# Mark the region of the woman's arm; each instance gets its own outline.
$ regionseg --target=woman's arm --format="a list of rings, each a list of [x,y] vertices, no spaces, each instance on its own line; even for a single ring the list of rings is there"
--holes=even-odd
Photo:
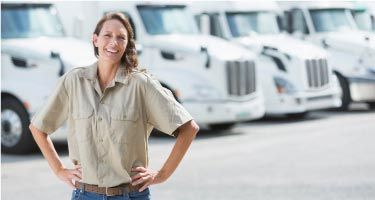
[[[57,153],[51,140],[47,134],[37,129],[34,125],[30,124],[29,128],[33,136],[43,155],[48,162],[51,168],[58,178],[65,182],[70,186],[74,188],[73,181],[77,181],[81,180],[81,175],[80,166],[78,166],[74,169],[68,169],[64,166],[59,157]]]
[[[132,177],[132,185],[136,185],[143,184],[139,191],[142,191],[152,184],[156,184],[161,183],[165,181],[170,177],[177,167],[181,161],[187,151],[189,147],[196,135],[199,129],[198,125],[192,120],[179,127],[176,142],[168,158],[161,169],[156,172],[146,168],[142,167],[137,167],[131,170],[134,172],[138,172],[136,175]]]

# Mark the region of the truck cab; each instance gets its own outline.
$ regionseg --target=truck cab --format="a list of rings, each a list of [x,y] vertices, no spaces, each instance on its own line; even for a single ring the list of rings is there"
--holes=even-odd
[[[286,30],[294,37],[309,41],[321,46],[331,54],[331,64],[338,79],[342,90],[342,109],[346,110],[351,102],[367,102],[370,108],[375,106],[375,74],[374,70],[375,56],[375,44],[371,33],[358,30],[350,11],[352,5],[347,2],[279,2],[279,5],[284,9],[285,13]]]
[[[203,3],[193,3],[190,5],[202,32],[206,34],[224,38],[257,53],[259,73],[260,78],[265,97],[266,114],[270,115],[279,114],[284,114],[295,117],[303,117],[310,111],[319,109],[339,107],[341,104],[339,88],[332,71],[328,53],[321,48],[313,44],[296,39],[282,32],[280,27],[282,22],[279,16],[280,10],[275,2],[259,2],[255,3],[235,2],[205,2]]]
[[[92,46],[88,43],[72,38],[66,36],[62,25],[59,19],[57,11],[51,4],[31,4],[3,3],[1,7],[1,97],[1,118],[2,122],[1,141],[2,151],[8,153],[27,153],[32,151],[36,146],[28,128],[32,115],[41,108],[46,101],[54,86],[59,77],[69,70],[74,67],[88,65],[95,61]],[[57,134],[53,134],[53,138],[57,139],[65,137],[64,128],[61,128]]]

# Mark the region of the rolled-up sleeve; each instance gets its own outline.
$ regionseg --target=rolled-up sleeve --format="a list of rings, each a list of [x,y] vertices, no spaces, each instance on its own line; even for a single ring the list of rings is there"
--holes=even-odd
[[[180,126],[193,119],[193,118],[186,110],[181,104],[176,101],[171,91],[161,86],[161,84],[156,80],[148,76],[146,87],[146,102],[147,118],[148,122],[160,131],[172,135]]]
[[[45,133],[50,134],[57,130],[66,120],[68,116],[69,108],[69,104],[67,91],[65,87],[66,74],[65,76],[60,77],[55,88],[52,93],[49,97],[46,103],[32,118],[31,122],[36,128]]]

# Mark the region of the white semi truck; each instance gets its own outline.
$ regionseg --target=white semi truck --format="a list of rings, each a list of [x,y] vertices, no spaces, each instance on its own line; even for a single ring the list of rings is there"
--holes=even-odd
[[[207,125],[211,128],[228,129],[238,122],[261,118],[264,114],[263,96],[259,87],[254,59],[254,54],[222,40],[207,36],[200,35],[191,15],[187,14],[184,5],[170,5],[160,6],[156,4],[135,4],[131,6],[125,2],[121,2],[122,6],[103,2],[94,2],[92,13],[97,13],[96,17],[92,15],[87,16],[93,25],[106,12],[120,9],[130,18],[135,30],[139,48],[141,65],[148,67],[149,71],[159,79],[163,86],[171,90],[175,96],[191,113],[198,123]],[[25,153],[31,151],[35,146],[27,127],[31,116],[41,107],[50,93],[58,77],[72,67],[83,66],[90,64],[95,60],[91,44],[84,41],[66,37],[54,7],[50,4],[11,4],[2,4],[2,144],[3,152],[14,153]],[[75,13],[68,9],[61,11],[61,15]],[[80,27],[80,29],[93,29],[94,25],[89,27]]]
[[[263,98],[256,73],[255,55],[245,49],[236,46],[224,40],[200,34],[192,16],[183,3],[141,2],[96,2],[99,17],[108,12],[119,11],[128,17],[134,29],[137,43],[142,47],[142,52],[139,56],[141,66],[145,66],[161,83],[165,87],[171,90],[177,98],[192,115],[199,124],[206,125],[213,129],[228,129],[238,122],[261,118],[265,113]]]
[[[339,88],[338,83],[333,74],[327,52],[323,49],[315,45],[294,38],[282,32],[279,27],[281,21],[277,19],[280,10],[275,2],[227,2],[193,2],[190,6],[203,33],[221,37],[252,50],[258,53],[258,58],[262,60],[258,66],[260,73],[261,84],[265,98],[266,114],[285,114],[296,117],[303,117],[310,111],[318,109],[333,108],[341,106],[341,92]]]
[[[1,143],[2,151],[8,153],[27,153],[32,151],[36,147],[33,139],[28,129],[30,118],[45,102],[48,96],[51,92],[58,78],[68,70],[76,66],[83,66],[94,62],[95,58],[91,44],[74,38],[66,37],[62,26],[57,15],[57,12],[51,4],[26,4],[2,3],[1,8],[1,116]],[[53,135],[53,139],[60,139],[64,137],[64,127],[57,132],[59,133]]]
[[[308,41],[312,42],[323,47],[331,54],[331,63],[335,73],[339,80],[343,92],[342,99],[342,109],[347,109],[351,102],[364,102],[368,103],[369,107],[375,107],[375,70],[374,66],[375,60],[375,44],[371,33],[358,30],[352,17],[350,11],[352,4],[343,2],[279,2],[279,4],[285,11],[286,30],[293,36]]]

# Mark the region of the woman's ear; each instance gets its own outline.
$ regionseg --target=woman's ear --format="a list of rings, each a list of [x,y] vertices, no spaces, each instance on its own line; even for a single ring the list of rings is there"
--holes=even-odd
[[[95,47],[98,47],[97,43],[98,37],[98,35],[97,34],[93,34],[92,39],[92,41]]]

